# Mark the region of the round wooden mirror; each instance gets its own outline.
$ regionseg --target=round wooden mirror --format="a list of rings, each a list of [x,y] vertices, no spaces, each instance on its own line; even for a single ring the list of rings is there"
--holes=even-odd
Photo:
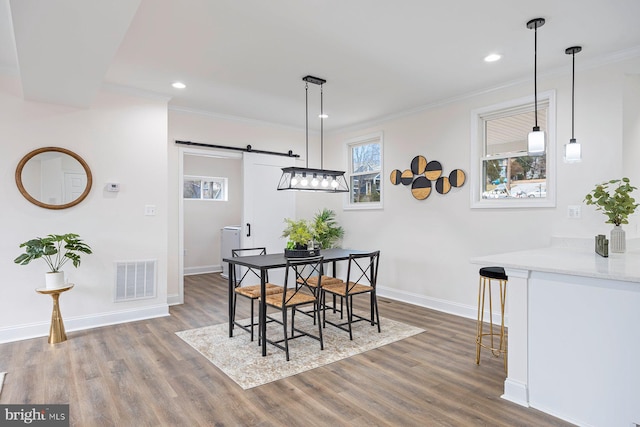
[[[44,147],[32,151],[23,157],[16,168],[15,179],[19,190],[24,197],[32,203],[38,206],[49,209],[65,209],[76,205],[86,198],[92,186],[92,177],[90,169],[85,161],[75,153],[67,149],[56,147]]]

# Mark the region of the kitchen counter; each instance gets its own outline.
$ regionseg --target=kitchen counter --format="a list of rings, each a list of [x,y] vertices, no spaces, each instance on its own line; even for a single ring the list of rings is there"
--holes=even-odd
[[[506,314],[508,330],[508,375],[505,381],[503,398],[525,406],[533,407],[578,425],[603,426],[627,426],[640,423],[640,394],[637,387],[640,382],[640,268],[640,251],[635,246],[623,254],[610,253],[608,259],[596,254],[592,244],[573,247],[550,247],[475,257],[470,262],[482,266],[503,266],[508,276]]]

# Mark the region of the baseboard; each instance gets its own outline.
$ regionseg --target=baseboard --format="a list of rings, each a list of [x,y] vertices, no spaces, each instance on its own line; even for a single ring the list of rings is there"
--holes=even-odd
[[[380,296],[385,297],[402,302],[427,308],[471,319],[477,319],[477,306],[470,306],[439,299],[404,291],[378,286],[377,289],[377,294]]]
[[[183,297],[179,294],[175,294],[171,295],[167,295],[167,304],[170,306],[179,305],[184,303],[184,301]]]
[[[440,299],[428,297],[404,291],[399,291],[394,289],[377,286],[377,294],[380,296],[407,303],[439,311],[458,316],[476,320],[478,315],[478,307],[475,305],[471,306]],[[500,325],[500,316],[494,307],[493,323]],[[488,323],[489,314],[487,303],[484,318]],[[508,326],[508,315],[505,315],[505,326]]]
[[[66,332],[70,332],[142,320],[160,317],[169,316],[168,304],[157,305],[133,309],[87,316],[83,316],[64,318],[64,323]],[[0,343],[4,343],[17,341],[46,336],[49,334],[50,322],[46,322],[40,322],[5,328],[0,328]]]
[[[211,266],[188,267],[184,267],[183,273],[185,276],[192,275],[211,273],[217,273],[222,272],[222,265],[209,265]]]
[[[522,406],[529,407],[528,389],[527,385],[517,381],[506,378],[504,385],[504,394],[500,397],[502,398]]]

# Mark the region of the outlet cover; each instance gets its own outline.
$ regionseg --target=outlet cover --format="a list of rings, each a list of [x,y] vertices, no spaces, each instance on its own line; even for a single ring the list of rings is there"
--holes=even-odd
[[[145,216],[155,216],[156,214],[156,205],[145,205],[145,209],[144,212]]]

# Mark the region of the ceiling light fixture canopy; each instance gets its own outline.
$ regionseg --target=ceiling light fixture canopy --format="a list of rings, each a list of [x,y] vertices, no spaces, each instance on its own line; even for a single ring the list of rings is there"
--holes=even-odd
[[[568,144],[563,145],[565,149],[564,160],[567,163],[574,163],[581,162],[581,144],[576,142],[574,135],[574,115],[575,93],[575,54],[580,52],[583,48],[580,46],[574,46],[566,49],[565,52],[568,55],[572,55],[572,99],[571,103],[572,107],[571,112],[571,138]]]
[[[535,115],[535,124],[532,130],[528,135],[528,150],[529,154],[542,154],[545,150],[545,136],[544,131],[541,131],[538,125],[537,116],[538,113],[537,108],[537,29],[545,24],[545,20],[542,18],[536,18],[527,22],[527,28],[534,29],[534,93]]]
[[[277,190],[293,190],[330,192],[334,193],[341,192],[348,192],[349,188],[344,175],[345,171],[328,170],[323,168],[323,122],[324,118],[323,105],[323,86],[327,80],[308,75],[302,79],[305,83],[305,94],[306,116],[305,129],[306,127],[306,167],[290,167],[282,168],[283,172]],[[309,137],[308,114],[308,83],[319,85],[321,93],[320,100],[321,133],[320,137],[321,145],[321,152],[320,169],[309,168],[308,153]]]

